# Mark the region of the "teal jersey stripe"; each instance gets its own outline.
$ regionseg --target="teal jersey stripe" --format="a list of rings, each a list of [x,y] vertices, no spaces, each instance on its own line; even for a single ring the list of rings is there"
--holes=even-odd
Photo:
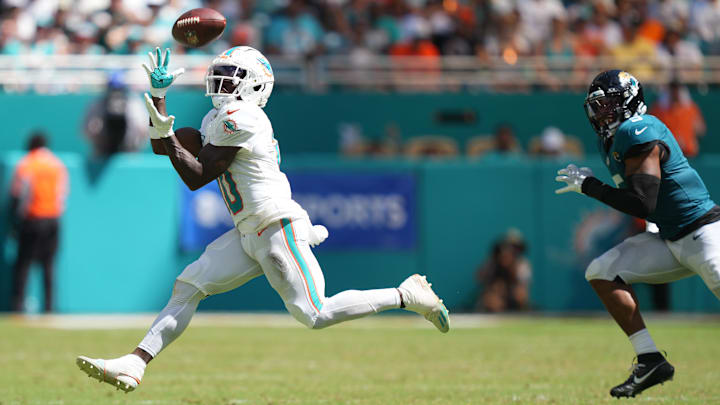
[[[316,291],[314,281],[307,264],[300,253],[299,249],[296,244],[294,238],[294,232],[290,220],[286,219],[282,219],[281,222],[286,242],[290,249],[291,253],[299,266],[302,272],[313,304],[319,312],[322,308],[322,303]],[[293,238],[289,236],[293,234]]]

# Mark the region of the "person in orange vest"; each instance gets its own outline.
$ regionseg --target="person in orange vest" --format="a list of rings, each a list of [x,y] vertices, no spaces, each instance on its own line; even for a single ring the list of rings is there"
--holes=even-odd
[[[706,131],[706,125],[701,111],[697,105],[691,98],[687,88],[676,80],[670,82],[667,90],[660,96],[658,100],[649,111],[650,114],[654,115],[665,124],[675,137],[684,155],[689,158],[696,157],[699,152],[699,138],[705,135]]]
[[[66,166],[48,149],[45,136],[37,131],[31,137],[28,144],[28,152],[18,164],[13,175],[11,190],[11,211],[14,227],[18,241],[18,253],[14,268],[12,296],[12,310],[18,312],[24,309],[25,290],[30,266],[34,260],[38,260],[44,269],[45,311],[51,313],[53,301],[53,276],[54,258],[58,247],[59,227],[59,219],[64,211],[65,201],[68,191],[68,178]]]

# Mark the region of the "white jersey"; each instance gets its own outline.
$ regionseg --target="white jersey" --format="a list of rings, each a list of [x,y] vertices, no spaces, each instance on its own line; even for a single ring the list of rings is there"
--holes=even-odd
[[[203,119],[200,130],[203,145],[210,144],[217,146],[231,146],[240,148],[229,168],[217,180],[227,206],[239,231],[246,234],[260,231],[275,221],[285,218],[292,219],[307,218],[307,213],[291,198],[291,189],[286,175],[279,170],[280,154],[278,144],[274,137],[272,126],[264,111],[257,105],[238,100],[224,105],[219,109],[212,109]]]

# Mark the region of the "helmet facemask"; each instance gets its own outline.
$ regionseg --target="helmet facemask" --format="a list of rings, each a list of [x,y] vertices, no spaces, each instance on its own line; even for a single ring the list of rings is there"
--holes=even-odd
[[[251,69],[245,68],[240,64],[234,63],[229,60],[225,63],[215,63],[209,67],[206,77],[206,96],[211,96],[213,101],[213,105],[218,108],[225,103],[239,99],[255,104],[261,107],[265,106],[272,91],[273,87],[273,78],[259,75]]]
[[[222,65],[216,64],[209,67],[206,77],[206,96],[211,96],[214,107],[219,108],[223,104],[237,99],[240,95],[241,83],[247,75],[246,70],[234,65]]]
[[[590,122],[595,132],[605,141],[609,140],[614,134],[621,122],[627,118],[624,110],[622,97],[618,94],[610,95],[606,95],[601,91],[588,95],[584,104],[585,111]]]

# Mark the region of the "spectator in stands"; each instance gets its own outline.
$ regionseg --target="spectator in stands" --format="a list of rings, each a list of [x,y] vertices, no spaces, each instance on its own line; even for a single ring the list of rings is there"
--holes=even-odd
[[[563,133],[563,131],[553,126],[549,126],[544,129],[540,135],[530,139],[530,144],[528,148],[528,153],[533,156],[537,156],[551,158],[561,158],[571,156],[578,158],[582,158],[583,154],[582,142],[576,137]]]
[[[542,53],[549,58],[561,57],[570,59],[574,56],[575,40],[567,28],[567,22],[565,18],[561,17],[557,17],[552,19],[549,39],[541,45]]]
[[[480,44],[481,34],[479,30],[483,28],[477,26],[470,10],[466,9],[465,12],[459,13],[455,26],[455,30],[446,37],[438,45],[442,54],[451,56],[456,55],[474,55],[477,49]]]
[[[441,63],[439,51],[429,37],[415,37],[408,41],[399,42],[393,45],[389,51],[390,54],[393,58],[393,65],[396,69],[395,80],[395,88],[401,90],[408,87],[408,81],[406,73],[411,72],[423,72],[423,83],[425,90],[432,90],[437,88],[437,79],[439,75],[439,71]],[[408,60],[404,57],[414,57]]]
[[[457,29],[458,24],[457,20],[452,17],[444,5],[442,1],[432,0],[427,3],[426,13],[428,16],[428,21],[430,28],[431,39],[437,48],[441,49],[448,40],[453,37]]]
[[[368,36],[369,30],[369,26],[363,21],[356,24],[354,31],[351,35],[351,42],[347,55],[350,65],[354,67],[367,67],[372,65],[373,59],[377,53],[377,49],[375,49],[373,44]],[[373,80],[372,74],[367,74],[364,76],[357,76],[358,81],[366,80],[372,82]]]
[[[597,70],[598,57],[615,57],[615,64],[630,70],[642,80],[654,72],[656,47],[659,60],[666,69],[673,61],[682,60],[679,76],[684,80],[696,80],[699,76],[702,54],[720,54],[720,0],[425,0],[267,0],[115,0],[78,2],[50,0],[5,0],[0,2],[0,54],[24,54],[102,53],[119,54],[143,53],[157,46],[171,46],[176,53],[215,53],[234,45],[251,45],[267,53],[301,59],[318,55],[347,55],[346,64],[357,67],[351,74],[358,74],[356,82],[369,87],[386,88],[387,80],[382,84],[372,83],[376,75],[377,55],[392,55],[394,64],[399,65],[397,84],[401,89],[407,70],[427,72],[426,90],[466,86],[455,83],[438,86],[440,68],[444,66],[440,57],[444,55],[475,55],[493,71],[492,79],[465,85],[470,87],[490,85],[494,89],[515,91],[530,89],[525,77],[552,89],[564,88]],[[228,27],[223,37],[209,46],[201,48],[184,48],[170,38],[170,26],[183,10],[202,6],[215,8],[227,17]],[[529,67],[521,58],[532,56],[569,58],[574,75],[564,80],[549,74],[551,64],[540,60]],[[419,65],[399,56],[423,56]]]
[[[485,46],[485,50],[491,56],[501,57],[508,65],[515,65],[519,57],[531,55],[533,51],[532,43],[530,41],[521,30],[521,15],[515,8],[511,11],[498,16],[498,22],[495,26],[495,31],[493,31],[486,37]]]
[[[517,154],[520,150],[519,144],[516,137],[512,126],[506,122],[497,127],[494,135],[495,143],[494,151],[501,154]]]
[[[518,141],[515,135],[513,127],[508,123],[500,123],[496,128],[492,136],[478,136],[470,139],[467,144],[466,151],[467,155],[473,157],[494,158],[503,159],[520,157],[522,152]]]
[[[540,135],[531,139],[529,147],[529,154],[536,156],[556,158],[569,156],[582,157],[583,151],[581,142],[575,137],[564,134],[559,128],[552,126],[547,126]]]
[[[652,77],[654,73],[654,66],[656,62],[656,47],[650,40],[638,34],[642,22],[635,16],[632,15],[622,20],[622,31],[623,41],[612,49],[611,53],[616,67],[631,72],[641,81]]]
[[[698,46],[693,42],[683,39],[680,32],[675,30],[668,30],[663,41],[657,48],[657,58],[659,63],[665,70],[671,74],[680,69],[683,69],[685,79],[699,78],[702,73],[703,56]]]
[[[521,30],[525,38],[529,40],[533,48],[538,49],[542,49],[545,42],[550,38],[552,22],[557,20],[564,21],[566,17],[566,12],[565,8],[560,0],[517,0],[517,9],[519,13]]]
[[[79,54],[93,54],[97,55],[105,53],[104,48],[98,44],[98,36],[99,30],[94,24],[86,22],[76,26],[70,31],[71,39],[70,43],[71,51],[70,53]]]
[[[550,126],[544,129],[540,137],[537,150],[531,150],[532,153],[540,156],[553,157],[565,156],[566,138],[563,132],[558,128]]]
[[[395,1],[382,6],[376,2],[371,3],[369,7],[369,17],[374,30],[377,34],[378,42],[383,45],[382,48],[387,49],[391,45],[401,40],[401,35],[398,21],[400,17],[404,12],[405,8],[403,2]]]
[[[611,49],[619,45],[623,39],[622,31],[619,24],[610,18],[614,12],[614,6],[612,2],[600,0],[593,0],[592,14],[589,23],[584,25],[582,35],[583,39],[591,50],[593,56],[607,55]]]
[[[353,123],[341,123],[339,127],[339,135],[340,151],[343,156],[351,158],[364,157],[373,157],[384,158],[395,156],[401,152],[402,146],[402,137],[400,129],[395,122],[390,122],[385,125],[384,133],[382,137],[378,139],[369,139],[365,137],[359,124]]]
[[[379,149],[375,155],[379,157],[390,157],[398,155],[401,151],[402,145],[402,134],[398,125],[394,122],[390,122],[385,125],[383,137],[378,144],[379,145]]]
[[[36,28],[36,24],[31,14],[23,10],[20,5],[9,2],[4,6],[8,7],[4,11],[2,20],[0,20],[0,43],[2,47],[2,54],[16,55],[26,53],[31,49],[29,45],[35,37]]]
[[[86,137],[90,140],[95,157],[107,158],[118,152],[131,152],[140,150],[147,141],[147,116],[139,97],[130,97],[122,72],[117,71],[111,74],[109,78],[106,93],[98,100],[91,105],[86,114],[84,127]]]
[[[716,55],[720,54],[720,2],[713,0],[696,0],[691,4],[690,19],[690,26],[695,35],[697,35],[702,42],[703,51],[707,54]]]
[[[647,0],[618,0],[618,16],[621,16],[621,19],[630,17],[636,20],[637,30],[637,35],[655,45],[662,41],[665,35],[665,28],[661,22],[649,15],[649,9]]]
[[[574,60],[576,44],[575,39],[568,30],[565,18],[553,18],[550,36],[548,40],[538,45],[538,50],[540,54],[547,57],[549,62],[566,64],[574,73],[577,69]],[[567,79],[566,75],[552,75],[551,70],[547,70],[547,65],[538,66],[538,72],[542,79],[543,83],[547,83],[548,88],[555,90],[563,88],[565,86]]]
[[[356,123],[352,123],[342,122],[338,127],[338,135],[339,147],[341,154],[345,157],[362,157],[366,155],[369,147],[369,142],[363,134],[360,125]]]
[[[676,138],[676,139],[686,157],[694,157],[698,155],[699,151],[698,138],[705,135],[706,128],[704,119],[700,110],[691,98],[688,89],[676,81],[672,81],[668,87],[660,96],[657,102],[650,109],[649,113],[655,116],[665,123]]]
[[[51,25],[45,26],[38,26],[36,32],[35,38],[29,53],[40,55],[67,54],[70,46],[68,38],[59,30]]]
[[[425,70],[428,66],[434,68],[438,66],[440,53],[439,51],[432,41],[427,37],[417,37],[405,42],[401,42],[397,43],[390,48],[389,52],[391,56],[400,57],[408,56],[423,57],[422,61],[418,67],[418,61],[408,62],[406,68],[412,70],[420,69]]]
[[[482,291],[476,305],[476,310],[496,313],[511,310],[525,310],[529,308],[529,286],[532,272],[530,262],[525,258],[526,246],[525,242],[519,231],[510,229],[504,237],[494,243],[490,258],[476,271],[476,280],[480,285]]]
[[[426,135],[422,136],[416,136],[409,139],[404,146],[404,152],[406,156],[414,158],[433,158],[437,159],[454,157],[458,155],[459,149],[457,142],[454,138],[448,136],[438,135]]]
[[[257,26],[248,21],[238,21],[231,32],[230,43],[235,46],[250,46],[259,49],[261,46],[260,38],[261,39],[260,33]]]
[[[649,13],[661,22],[665,28],[675,30],[682,30],[687,28],[690,10],[690,1],[686,0],[660,0],[649,4]]]
[[[28,153],[18,164],[13,175],[11,193],[11,215],[13,227],[18,239],[18,251],[14,267],[12,291],[12,310],[19,312],[24,310],[25,291],[29,270],[33,261],[38,260],[43,267],[44,275],[44,312],[51,312],[53,308],[53,290],[54,258],[58,247],[59,231],[59,219],[63,213],[65,200],[68,192],[68,181],[67,170],[61,161],[48,149],[45,135],[39,131],[31,135],[28,146]]]
[[[291,0],[285,10],[272,19],[266,33],[266,42],[268,53],[302,57],[315,55],[322,52],[323,46],[322,40],[324,35],[324,30],[317,18],[304,0]]]

